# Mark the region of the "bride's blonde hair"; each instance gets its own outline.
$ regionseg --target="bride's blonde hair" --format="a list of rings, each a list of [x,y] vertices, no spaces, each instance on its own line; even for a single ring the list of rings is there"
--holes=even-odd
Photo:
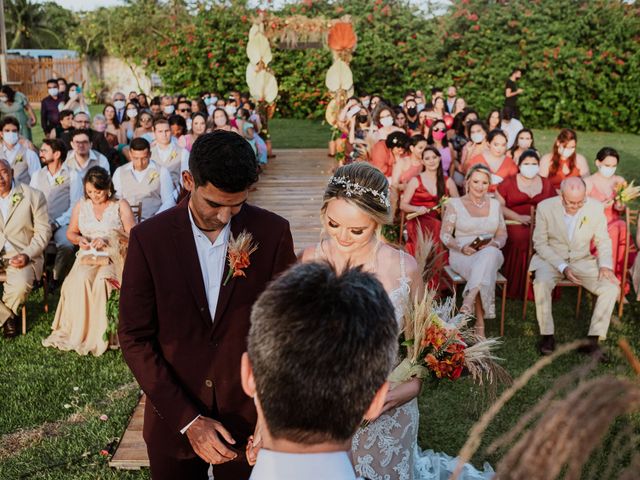
[[[338,168],[329,182],[324,193],[321,214],[323,218],[330,201],[337,199],[343,199],[348,201],[359,208],[377,223],[379,230],[383,225],[391,223],[392,219],[391,207],[389,200],[389,184],[387,179],[381,171],[365,162],[355,162]]]

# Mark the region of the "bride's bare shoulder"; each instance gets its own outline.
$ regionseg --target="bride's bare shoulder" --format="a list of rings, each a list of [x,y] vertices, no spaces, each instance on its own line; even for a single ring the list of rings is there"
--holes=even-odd
[[[405,271],[408,276],[411,276],[413,272],[417,271],[417,264],[415,258],[409,254],[393,246],[383,242],[379,251],[379,257],[380,263],[385,271],[401,276],[401,262],[404,261]]]

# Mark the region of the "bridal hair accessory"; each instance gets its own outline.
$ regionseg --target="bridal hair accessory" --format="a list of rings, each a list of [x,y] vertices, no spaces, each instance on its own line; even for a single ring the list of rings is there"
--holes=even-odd
[[[361,196],[367,193],[372,195],[377,199],[379,203],[387,208],[391,207],[390,201],[387,194],[361,185],[355,182],[350,181],[349,179],[343,176],[337,177],[333,176],[328,183],[343,187],[345,190],[346,197]]]
[[[232,234],[228,246],[228,256],[229,271],[223,285],[226,286],[230,279],[241,276],[246,277],[244,269],[250,266],[249,256],[257,250],[258,246],[253,241],[251,233],[244,231],[238,236],[234,238]]]

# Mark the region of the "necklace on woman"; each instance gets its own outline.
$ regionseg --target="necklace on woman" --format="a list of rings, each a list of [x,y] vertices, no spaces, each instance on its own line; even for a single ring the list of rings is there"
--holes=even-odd
[[[477,202],[470,196],[469,198],[472,204],[476,207],[480,209],[484,207],[486,203],[486,198],[481,201],[482,202]]]

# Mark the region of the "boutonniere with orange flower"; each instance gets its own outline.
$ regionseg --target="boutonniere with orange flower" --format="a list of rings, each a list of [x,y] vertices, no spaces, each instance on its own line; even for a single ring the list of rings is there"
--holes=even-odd
[[[159,173],[155,170],[151,172],[149,176],[149,179],[148,183],[150,184],[154,182],[155,180],[159,178]]]
[[[244,231],[235,239],[232,234],[229,241],[227,258],[229,266],[229,271],[223,285],[226,286],[230,279],[241,276],[246,277],[244,270],[250,265],[250,255],[257,251],[258,245],[254,243],[251,233]]]
[[[11,196],[11,206],[15,206],[16,205],[20,202],[22,198],[22,194],[17,192]]]

